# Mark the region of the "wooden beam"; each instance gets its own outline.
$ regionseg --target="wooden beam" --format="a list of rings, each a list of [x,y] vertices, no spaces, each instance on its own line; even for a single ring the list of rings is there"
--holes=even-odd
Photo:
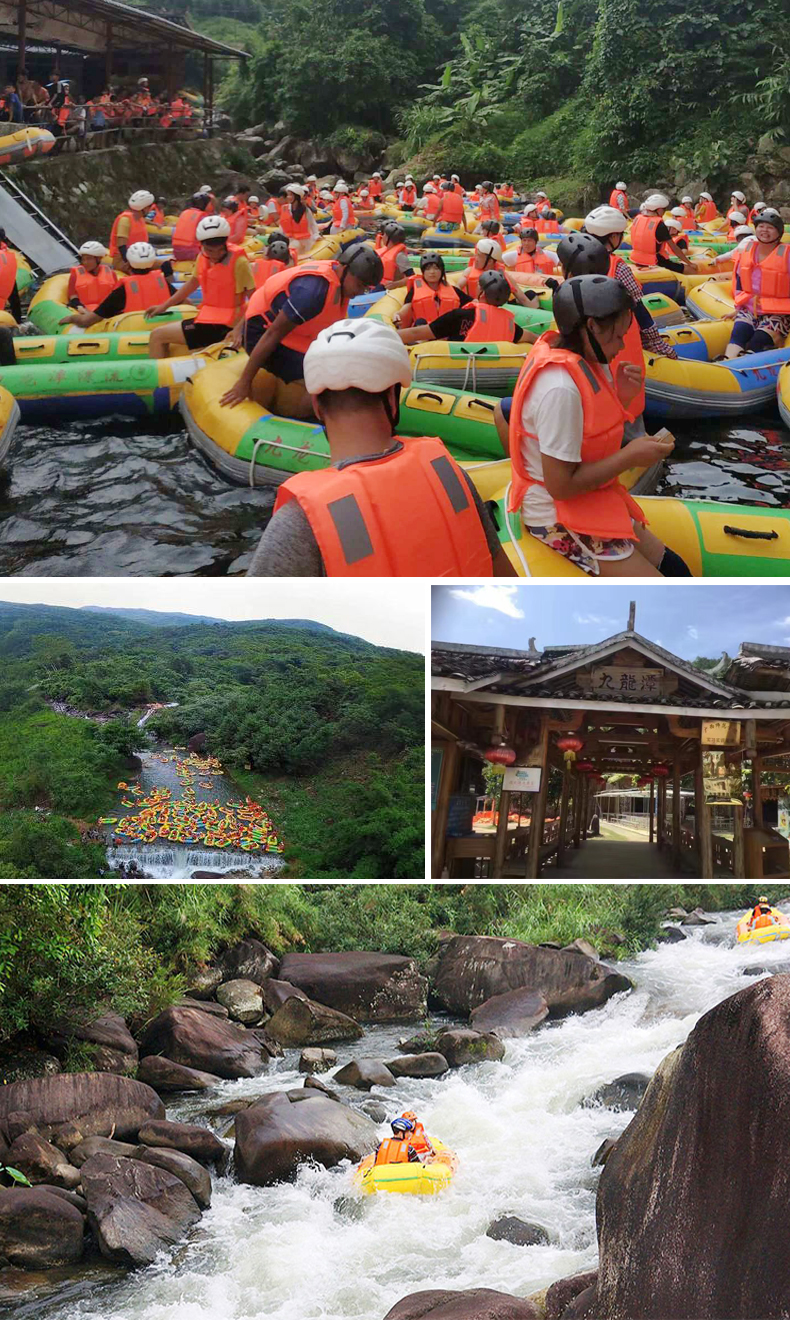
[[[556,863],[558,867],[562,865],[564,860],[564,852],[566,844],[566,831],[571,788],[571,773],[566,769],[563,770],[562,787],[560,803],[560,820],[558,845]]]
[[[653,844],[655,836],[655,779],[651,778],[650,786],[649,807],[649,842]]]
[[[586,773],[582,775],[581,786],[582,795],[581,814],[581,836],[582,842],[586,842],[588,837],[589,817],[589,778]]]
[[[763,805],[761,793],[761,779],[763,764],[763,756],[758,752],[752,764],[752,782],[753,800],[752,804],[753,824],[755,828],[762,828],[764,824],[763,811]]]
[[[681,819],[681,769],[679,757],[676,755],[673,765],[672,821],[672,853],[674,867],[679,868],[681,864],[681,837],[680,833]]]
[[[27,7],[27,0],[19,0],[18,9],[18,74],[25,70],[26,54]]]
[[[743,877],[745,873],[744,834],[744,818],[742,806],[732,807],[734,812],[733,829],[733,874],[735,878]]]
[[[697,814],[696,821],[700,875],[702,879],[712,879],[713,872],[712,827],[710,809],[705,800],[701,752],[700,757],[695,773],[695,778],[697,793]]]
[[[540,725],[536,757],[538,766],[541,770],[541,781],[540,790],[534,797],[532,806],[525,875],[527,879],[536,879],[539,873],[540,857],[546,808],[548,784],[548,764],[549,716],[545,709],[540,716]]]
[[[580,849],[581,839],[581,786],[582,780],[581,775],[573,775],[573,844],[576,849]]]
[[[498,879],[502,876],[506,859],[509,836],[508,823],[510,804],[510,792],[503,789],[501,794],[498,820],[496,832],[496,840],[493,870],[493,876]]]
[[[432,870],[434,878],[440,878],[444,870],[447,839],[446,833],[449,809],[449,800],[455,784],[461,753],[455,742],[448,742],[444,746],[437,804],[433,819],[432,850]]]
[[[748,709],[698,707],[684,706],[681,716],[704,719],[712,718],[745,721],[750,716],[759,721],[790,722],[790,708]],[[551,710],[564,709],[594,711],[604,709],[627,715],[634,713],[652,716],[667,716],[672,706],[646,703],[620,704],[603,703],[599,700],[579,700],[558,698],[551,701]],[[466,696],[467,702],[502,703],[521,709],[536,708],[546,711],[548,705],[545,697],[479,693]]]

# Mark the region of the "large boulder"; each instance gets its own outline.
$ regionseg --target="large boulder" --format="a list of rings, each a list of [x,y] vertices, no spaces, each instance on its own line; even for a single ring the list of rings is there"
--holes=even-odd
[[[175,1244],[200,1217],[200,1209],[182,1179],[171,1173],[138,1160],[96,1154],[82,1166],[82,1185],[88,1208],[88,1218],[103,1256],[115,1262],[134,1266],[150,1264],[161,1251]]]
[[[141,1055],[162,1054],[176,1062],[227,1079],[253,1077],[262,1071],[267,1061],[258,1042],[235,1024],[199,1010],[181,1007],[169,1007],[159,1014],[147,1027],[140,1042]]]
[[[419,1079],[434,1078],[444,1075],[449,1069],[449,1065],[444,1055],[436,1051],[430,1051],[422,1053],[402,1055],[386,1062],[386,1068],[396,1077],[406,1077]]]
[[[483,1033],[476,1030],[459,1028],[445,1030],[439,1035],[436,1045],[437,1051],[443,1055],[451,1068],[488,1061],[502,1061],[506,1050],[498,1035],[491,1033]]]
[[[551,1242],[550,1236],[544,1227],[537,1223],[527,1222],[518,1217],[511,1215],[503,1215],[491,1222],[486,1231],[486,1237],[496,1241],[505,1241],[520,1247],[547,1245]]]
[[[223,981],[242,979],[251,980],[260,986],[264,984],[268,978],[277,973],[279,962],[277,958],[263,943],[253,938],[247,938],[224,951],[216,960],[217,967],[222,971]]]
[[[459,936],[443,941],[432,987],[433,995],[443,1008],[455,1014],[466,1015],[492,998],[523,987],[542,992],[551,1015],[582,1011],[602,1005],[614,994],[628,990],[633,986],[629,980],[609,967],[577,952],[543,947],[515,940],[490,937]]]
[[[199,1161],[209,1163],[221,1160],[225,1153],[225,1148],[219,1138],[209,1129],[199,1125],[160,1120],[147,1123],[141,1126],[139,1134],[139,1142],[150,1147],[181,1151]]]
[[[33,1131],[21,1134],[12,1144],[6,1158],[6,1164],[19,1170],[33,1184],[52,1184],[68,1190],[76,1189],[80,1181],[79,1171],[60,1150]]]
[[[274,1015],[284,1003],[291,997],[298,997],[304,1000],[308,1000],[306,994],[293,985],[278,979],[269,978],[263,986],[263,997],[265,1008]]]
[[[15,1081],[57,1074],[62,1070],[60,1060],[49,1052],[42,1049],[34,1042],[18,1037],[0,1047],[0,1087]]]
[[[356,1162],[377,1148],[376,1125],[364,1115],[330,1099],[316,1089],[305,1092],[309,1098],[293,1104],[283,1092],[269,1096],[238,1114],[236,1120],[235,1164],[239,1181],[259,1186],[267,1186],[293,1178],[300,1164],[311,1161],[329,1168],[347,1159]]]
[[[333,1050],[320,1047],[310,1047],[304,1049],[300,1056],[298,1069],[300,1073],[311,1075],[316,1072],[321,1072],[329,1070],[338,1063],[337,1055]]]
[[[496,1034],[501,1038],[526,1036],[548,1016],[548,1006],[542,993],[528,988],[520,988],[488,999],[470,1013],[470,1022],[475,1029]]]
[[[142,1059],[137,1070],[138,1079],[149,1085],[160,1094],[202,1091],[210,1089],[220,1084],[220,1080],[218,1076],[191,1068],[175,1062],[171,1059],[156,1055],[151,1055]]]
[[[70,1156],[74,1165],[79,1168],[96,1154],[105,1154],[130,1158],[135,1155],[137,1148],[137,1143],[121,1142],[110,1138],[98,1136],[91,1136],[72,1149]]]
[[[212,1189],[211,1176],[204,1166],[191,1156],[182,1151],[162,1148],[154,1148],[143,1145],[135,1148],[135,1159],[165,1170],[181,1179],[190,1192],[201,1209],[210,1207]]]
[[[284,1002],[268,1022],[266,1028],[267,1034],[283,1047],[299,1048],[337,1040],[358,1039],[364,1034],[358,1023],[348,1015],[319,1003],[301,997],[293,996]]]
[[[586,1106],[599,1106],[616,1111],[637,1110],[650,1082],[650,1075],[642,1073],[627,1073],[600,1087],[582,1103]]]
[[[777,1229],[783,1224],[790,1195],[790,1176],[785,1137],[790,1127],[790,976],[780,975],[757,982],[719,1004],[700,1019],[684,1045],[662,1061],[637,1112],[611,1152],[600,1177],[597,1211],[600,1257],[598,1318],[722,1319],[787,1318],[790,1313],[790,1243]]]
[[[395,1078],[386,1065],[381,1060],[364,1058],[350,1062],[336,1072],[333,1078],[337,1083],[363,1090],[370,1090],[374,1086],[385,1087],[391,1087],[395,1085]]]
[[[0,1087],[0,1128],[16,1135],[34,1126],[41,1136],[68,1152],[84,1138],[92,1135],[115,1136],[120,1139],[136,1138],[140,1125],[148,1119],[163,1117],[165,1111],[161,1099],[150,1087],[138,1081],[110,1073],[64,1073],[58,1075],[22,1080]]]
[[[340,953],[286,954],[280,965],[279,978],[300,987],[310,998],[364,1022],[383,1022],[421,1019],[426,1013],[427,981],[419,972],[415,961],[409,957],[371,952],[344,952]]]
[[[75,1042],[85,1045],[90,1056],[90,1063],[92,1070],[126,1075],[134,1072],[138,1061],[138,1050],[137,1045],[123,1018],[115,1013],[108,1013],[87,1022],[71,1021],[51,1027],[42,1036],[55,1053],[63,1059]]]
[[[227,1009],[229,1017],[246,1025],[258,1025],[265,1015],[262,991],[260,985],[249,979],[233,979],[225,982],[218,987],[216,996],[219,1003]]]
[[[35,1270],[67,1266],[76,1263],[82,1258],[84,1249],[84,1219],[79,1210],[64,1199],[43,1189],[3,1188],[0,1192],[0,1260],[5,1259],[14,1266],[29,1270]]]
[[[563,1278],[553,1283],[546,1292],[545,1299],[547,1319],[554,1320],[560,1319],[577,1298],[597,1284],[597,1269],[575,1274],[569,1277]]]
[[[474,1288],[466,1290],[426,1290],[407,1295],[397,1302],[384,1317],[388,1320],[513,1320],[536,1319],[540,1317],[537,1307],[531,1300],[486,1288]]]

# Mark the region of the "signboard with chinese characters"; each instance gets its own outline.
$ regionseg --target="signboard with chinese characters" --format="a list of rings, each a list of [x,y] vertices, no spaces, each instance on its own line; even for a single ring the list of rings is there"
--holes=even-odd
[[[591,667],[589,674],[589,685],[592,692],[601,692],[645,699],[663,696],[666,692],[666,676],[660,668],[632,667],[617,665]]]
[[[537,793],[540,791],[542,770],[540,767],[532,767],[516,766],[505,769],[503,784],[505,790],[515,792]]]
[[[707,804],[742,805],[742,778],[740,762],[728,762],[723,751],[702,751],[704,797]]]
[[[777,811],[778,809],[778,818],[777,829],[782,836],[790,841],[790,798],[783,796],[778,799]]]
[[[741,725],[739,721],[717,720],[704,720],[702,724],[701,740],[703,746],[718,747],[733,747],[740,744],[741,734]]]

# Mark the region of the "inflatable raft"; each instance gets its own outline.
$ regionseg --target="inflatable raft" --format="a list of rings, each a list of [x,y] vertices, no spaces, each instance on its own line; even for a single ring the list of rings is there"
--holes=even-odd
[[[640,503],[655,534],[684,559],[694,576],[715,577],[790,577],[790,510],[759,508],[671,498],[639,496]],[[509,461],[464,465],[483,500],[489,503],[501,541],[518,574],[539,577],[581,577],[583,572],[554,550],[529,535],[522,526],[520,514],[509,512],[511,477]]]
[[[686,305],[691,314],[699,319],[734,320],[735,308],[731,279],[711,278],[687,294]]]
[[[790,346],[715,363],[725,351],[732,329],[732,321],[708,321],[667,330],[665,334],[679,355],[676,360],[644,352],[646,408],[649,415],[667,418],[692,418],[734,416],[762,410],[774,404],[778,375],[790,361]]]
[[[437,1158],[430,1163],[418,1163],[414,1162],[374,1165],[374,1155],[366,1156],[354,1172],[354,1183],[363,1194],[371,1194],[382,1192],[418,1195],[430,1195],[438,1193],[449,1186],[457,1172],[458,1158],[447,1146],[435,1139],[431,1139]]]
[[[4,388],[0,386],[0,463],[2,463],[7,455],[10,448],[13,435],[20,418],[20,410],[12,394]]]
[[[31,301],[28,310],[28,317],[44,334],[57,335],[72,333],[82,334],[82,328],[70,325],[61,325],[61,318],[72,316],[72,310],[67,306],[68,272],[53,275],[45,279]],[[91,335],[108,332],[149,330],[158,325],[195,316],[197,309],[189,304],[171,308],[161,316],[148,320],[142,311],[125,313],[98,323],[90,328]]]
[[[790,429],[790,366],[785,365],[780,372],[777,384],[777,395],[779,412],[785,425]]]
[[[773,925],[750,929],[749,925],[752,915],[750,911],[737,923],[736,939],[739,944],[746,944],[751,943],[762,944],[790,939],[790,923],[785,916],[778,909],[771,907],[771,914],[778,920]]]
[[[33,361],[0,368],[0,388],[16,402],[23,422],[68,421],[123,416],[139,417],[167,413],[176,408],[184,385],[206,365],[207,359],[201,353],[152,361],[146,357],[99,361],[78,359],[51,363]]]
[[[30,126],[0,137],[0,167],[25,159],[50,152],[55,144],[55,137],[51,132],[40,127]]]

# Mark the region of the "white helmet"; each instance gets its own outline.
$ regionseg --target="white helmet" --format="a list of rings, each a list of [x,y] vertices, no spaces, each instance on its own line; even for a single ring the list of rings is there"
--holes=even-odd
[[[196,231],[196,239],[199,243],[223,240],[229,237],[231,229],[228,219],[220,215],[209,215],[198,223]]]
[[[369,188],[362,188],[359,193],[360,198],[365,197],[369,197]]]
[[[622,181],[618,181],[615,185],[615,189],[620,190],[627,190],[627,184]]]
[[[757,211],[767,208],[767,203],[763,201],[757,201],[754,205],[754,210]]]
[[[686,195],[681,198],[682,205],[693,205],[693,197]]]
[[[533,204],[529,204],[524,206],[523,211],[524,216],[532,215],[537,215],[537,206]]]
[[[746,237],[754,237],[754,232],[751,226],[744,224],[740,224],[734,230],[734,238],[740,240]]]
[[[676,218],[681,219],[685,218],[685,212],[682,206],[678,206],[671,209],[670,214]]]
[[[255,205],[260,203],[260,198],[256,195],[250,195],[248,198],[248,204]]]
[[[372,178],[381,180],[382,176],[381,172],[375,170],[372,174]]]
[[[742,225],[746,223],[746,217],[741,211],[733,211],[730,213],[729,220],[731,225]]]
[[[488,238],[484,238],[476,245],[476,251],[482,255],[493,257],[497,261],[502,260],[502,252],[500,246],[492,239]]]
[[[713,199],[711,194],[706,191],[701,191],[699,194],[699,198],[702,200],[707,200],[712,202]]]
[[[669,205],[669,199],[661,193],[653,193],[644,200],[643,205],[645,209],[650,211],[665,210]]]
[[[742,203],[746,203],[746,198],[743,192],[736,190],[731,193],[731,198],[738,201]]]
[[[343,194],[348,192],[349,189],[347,183],[341,179],[337,181],[334,188],[334,192]],[[399,185],[403,185],[403,183],[399,183]]]
[[[317,182],[317,177],[315,174],[311,174],[306,177],[306,182]]]
[[[423,190],[424,194],[436,194],[436,188],[431,181],[425,184]]]
[[[322,189],[320,195],[321,199],[327,202],[333,202],[334,198],[332,191],[328,189]]]
[[[305,195],[305,188],[303,185],[296,183],[290,183],[285,186],[286,192],[292,193],[302,197]]]
[[[402,188],[405,186],[405,182],[403,180],[399,180],[396,184],[396,188]]]
[[[603,239],[613,234],[623,234],[627,228],[628,220],[622,212],[608,205],[601,205],[592,210],[586,217],[584,221],[584,232]]]
[[[148,270],[154,267],[158,261],[156,250],[149,242],[137,242],[132,244],[127,248],[126,259],[134,270]]]
[[[411,363],[405,346],[392,326],[367,318],[340,320],[319,333],[304,356],[304,379],[307,392],[314,396],[328,390],[344,390],[355,388],[372,393],[381,393],[396,385],[409,386],[412,379]]]
[[[133,193],[130,197],[128,203],[129,208],[142,211],[151,207],[154,203],[155,197],[150,191],[144,190],[140,190]]]
[[[453,173],[451,176],[451,180],[460,183],[460,178],[458,174]]]
[[[212,186],[208,184],[203,184],[198,190],[197,194],[203,194],[214,195]]]
[[[405,179],[405,184],[414,184],[414,179],[412,175],[408,174]]]
[[[546,193],[544,191],[540,190],[535,192],[536,198],[540,198],[547,199]]]
[[[106,255],[107,249],[104,244],[98,241],[90,240],[80,246],[79,251],[80,256],[86,255],[96,257],[102,259]]]

